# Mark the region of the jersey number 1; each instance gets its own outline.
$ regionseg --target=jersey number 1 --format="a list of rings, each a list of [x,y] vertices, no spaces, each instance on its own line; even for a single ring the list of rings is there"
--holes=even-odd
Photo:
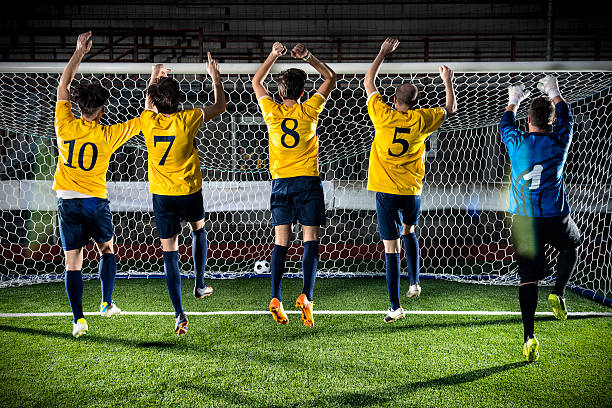
[[[541,174],[543,170],[543,166],[541,165],[535,165],[532,170],[532,171],[524,175],[523,178],[525,180],[531,180],[531,185],[529,188],[530,190],[534,190],[539,188],[541,179]]]
[[[163,166],[164,165],[170,150],[175,139],[175,136],[154,136],[154,147],[159,143],[165,143],[163,142],[169,143],[169,144],[162,158],[159,163],[159,165]]]

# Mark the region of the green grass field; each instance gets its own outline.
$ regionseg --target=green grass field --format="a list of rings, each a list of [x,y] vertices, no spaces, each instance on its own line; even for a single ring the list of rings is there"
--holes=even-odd
[[[315,315],[315,328],[306,328],[296,314],[289,314],[289,326],[278,326],[269,315],[191,315],[188,335],[178,338],[173,333],[173,316],[122,315],[110,319],[88,315],[89,333],[80,339],[72,338],[70,317],[0,317],[0,407],[80,406],[99,407],[172,406],[197,407],[348,407],[607,407],[612,399],[612,317],[571,317],[563,323],[548,316],[537,316],[536,333],[540,342],[540,362],[527,364],[521,355],[522,331],[520,316],[413,315],[387,326],[383,323],[381,315]],[[453,310],[518,311],[517,288],[475,285],[423,280],[423,294],[417,301],[401,297],[405,310]],[[212,297],[196,301],[191,295],[193,280],[183,280],[183,298],[185,311],[266,310],[269,299],[269,279],[209,280],[215,291]],[[315,289],[315,310],[385,310],[388,306],[385,279],[318,279]],[[69,312],[69,307],[62,283],[0,289],[0,312]],[[125,311],[172,311],[164,280],[117,280],[115,296],[118,305]],[[569,312],[608,312],[612,310],[567,291]],[[85,283],[84,311],[97,311],[101,288],[96,280]],[[282,283],[286,310],[294,310],[293,304],[301,289],[301,281],[289,278]],[[545,300],[550,288],[541,288],[539,311],[548,311]]]

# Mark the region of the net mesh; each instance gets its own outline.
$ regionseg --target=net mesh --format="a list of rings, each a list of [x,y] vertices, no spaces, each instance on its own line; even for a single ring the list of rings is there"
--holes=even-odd
[[[509,161],[496,127],[507,102],[507,85],[519,82],[533,90],[542,72],[491,73],[455,73],[455,83],[459,111],[427,140],[426,172],[418,230],[422,259],[422,274],[449,279],[495,283],[514,283],[518,281],[509,240],[510,217],[506,214],[509,182]],[[57,158],[53,119],[58,73],[1,73],[0,78],[0,127],[2,159],[0,163],[0,287],[61,279],[64,269],[58,229],[56,200],[51,185]],[[207,275],[226,278],[266,275],[273,241],[269,203],[271,183],[268,168],[267,132],[250,85],[251,75],[223,73],[223,83],[227,98],[227,111],[203,126],[196,140],[203,171],[207,230],[209,245]],[[320,167],[324,188],[328,221],[321,235],[319,276],[384,276],[384,252],[377,230],[374,193],[366,191],[368,156],[374,132],[367,113],[362,74],[342,74],[319,119]],[[563,96],[569,102],[577,123],[565,170],[568,196],[575,220],[583,235],[577,270],[570,283],[609,298],[612,291],[612,201],[611,98],[612,72],[549,72],[558,77]],[[113,154],[107,178],[113,218],[119,275],[133,277],[162,276],[163,264],[147,187],[147,159],[143,136],[136,136]],[[114,73],[76,75],[76,81],[99,81],[112,92],[101,123],[111,124],[140,115],[148,75]],[[384,100],[391,104],[395,87],[408,80],[419,87],[419,107],[444,105],[444,87],[437,73],[380,74],[378,85]],[[173,75],[181,84],[182,109],[201,107],[213,102],[211,82],[200,74]],[[301,236],[297,225],[288,257],[287,275],[300,275]],[[187,225],[179,236],[182,274],[193,275],[190,260],[191,237]],[[95,278],[98,254],[92,243],[86,247],[84,273]],[[311,95],[322,80],[319,76],[309,75],[305,92]],[[523,102],[517,116],[524,129],[528,102]],[[266,84],[272,95],[278,91],[272,79]]]

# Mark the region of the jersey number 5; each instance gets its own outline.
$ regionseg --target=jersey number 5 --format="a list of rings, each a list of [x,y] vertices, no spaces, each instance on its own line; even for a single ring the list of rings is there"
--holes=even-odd
[[[404,133],[405,134],[409,134],[410,132],[410,128],[395,128],[395,132],[392,144],[399,144],[402,146],[402,150],[398,153],[396,154],[392,152],[390,148],[388,150],[388,154],[393,157],[399,157],[403,155],[407,152],[409,148],[409,144],[408,141],[404,140],[405,139],[398,138],[398,134]]]
[[[98,152],[97,146],[94,143],[88,142],[82,145],[79,151],[78,160],[78,164],[81,169],[85,171],[91,171],[95,165],[97,160]],[[72,163],[73,161],[73,157],[76,140],[62,142],[69,145],[68,158],[68,162],[63,164],[67,167],[76,168]],[[91,161],[89,167],[86,168],[84,164],[84,157],[86,150],[88,146],[91,146],[92,153],[91,154]]]
[[[163,143],[165,142],[170,143],[169,144],[162,158],[159,163],[159,165],[164,165],[170,150],[175,139],[175,136],[154,136],[154,147],[159,143]]]
[[[532,170],[532,171],[524,175],[523,178],[525,180],[531,180],[531,185],[529,188],[530,190],[534,190],[539,188],[541,179],[541,174],[543,170],[543,166],[541,165],[535,165]]]
[[[297,131],[298,123],[296,119],[291,119],[287,118],[282,121],[281,126],[282,131],[284,132],[281,137],[281,144],[286,148],[292,148],[296,147],[299,142],[299,135]],[[286,144],[286,136],[290,136],[294,139],[294,143],[291,145]],[[290,120],[293,124],[291,129],[287,127],[287,124]]]

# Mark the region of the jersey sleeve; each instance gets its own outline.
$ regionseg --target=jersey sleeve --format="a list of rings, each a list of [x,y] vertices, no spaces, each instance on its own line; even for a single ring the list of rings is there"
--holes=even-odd
[[[270,96],[265,96],[261,98],[260,98],[258,102],[264,116],[264,117],[271,112],[273,108],[277,105]]]
[[[303,105],[305,113],[313,119],[317,119],[319,114],[323,111],[326,101],[326,100],[320,93],[315,93],[312,97],[307,100]]]
[[[572,136],[573,130],[573,124],[574,120],[568,105],[565,101],[561,101],[555,105],[556,115],[556,123],[554,127],[554,132],[559,138],[561,142],[566,144],[570,142]]]
[[[520,136],[520,132],[516,125],[515,120],[515,116],[514,112],[510,111],[506,111],[503,115],[500,122],[499,126],[499,130],[503,143],[507,145],[510,143],[514,142],[514,140]]]
[[[124,123],[120,123],[108,127],[107,140],[113,151],[117,149],[131,138],[141,132],[141,127],[140,118],[134,118]]]
[[[383,102],[382,96],[377,92],[371,94],[368,98],[367,105],[368,113],[375,127],[379,126],[383,126],[391,123],[393,119],[394,113],[393,109]]]
[[[419,109],[422,119],[422,125],[421,133],[426,134],[430,134],[437,130],[442,124],[446,116],[446,112],[444,108],[438,107],[434,108]]]
[[[54,122],[55,128],[57,133],[59,133],[65,125],[76,119],[71,110],[71,103],[67,101],[57,101],[56,105]]]
[[[202,126],[204,118],[203,110],[198,108],[189,110],[183,111],[184,119],[186,124],[189,129],[194,128],[198,128]]]

